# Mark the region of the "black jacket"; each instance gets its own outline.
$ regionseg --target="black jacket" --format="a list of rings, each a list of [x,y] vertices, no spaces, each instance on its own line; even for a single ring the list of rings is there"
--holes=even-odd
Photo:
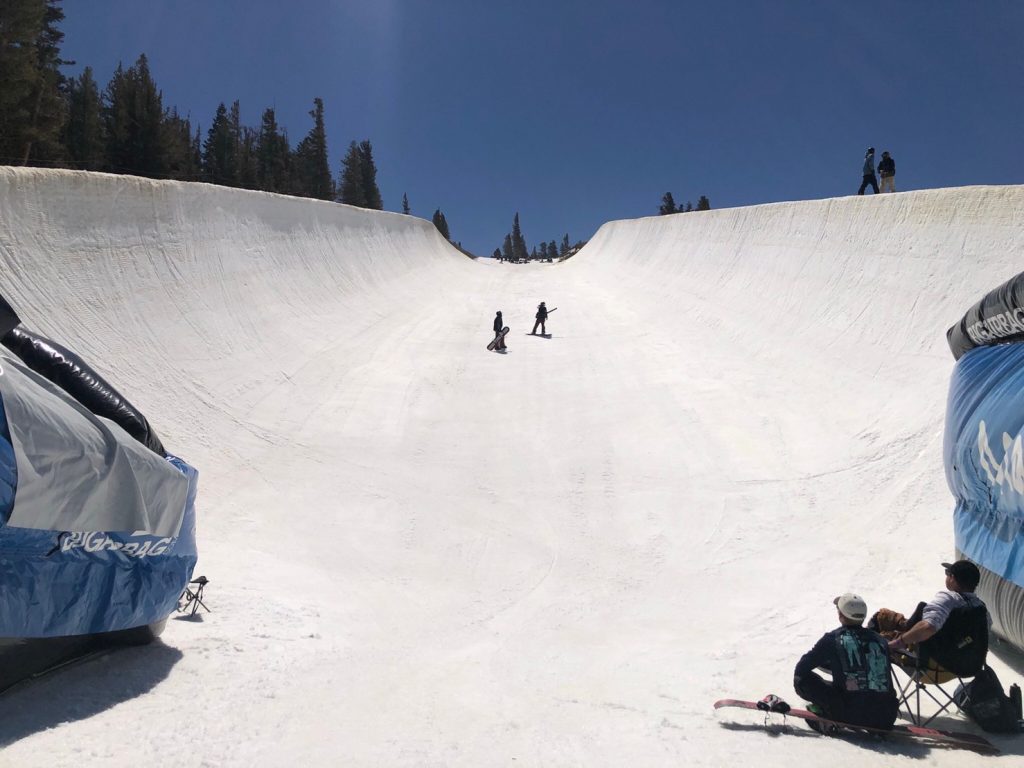
[[[884,177],[895,176],[895,163],[892,157],[886,157],[881,160],[878,165],[878,171],[880,176]]]
[[[546,320],[548,312],[544,305],[539,306],[536,314],[534,319],[541,320]]]
[[[493,322],[493,329],[496,334],[501,331],[503,327],[503,321],[501,315],[496,315],[496,316]]]
[[[898,702],[891,676],[888,644],[882,636],[866,628],[842,626],[822,636],[812,649],[799,660],[794,671],[794,687],[801,696],[824,706],[827,716],[843,722],[886,728],[891,727],[898,713]],[[818,668],[826,669],[832,676],[830,684],[814,672]]]

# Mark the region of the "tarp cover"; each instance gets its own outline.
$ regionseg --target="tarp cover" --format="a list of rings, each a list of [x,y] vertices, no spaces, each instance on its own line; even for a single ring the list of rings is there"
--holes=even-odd
[[[195,499],[198,473],[179,458],[169,457],[167,465],[183,477],[188,488],[184,515],[176,537],[112,532],[55,532],[0,525],[0,637],[32,638],[59,637],[113,632],[147,626],[163,620],[175,610],[178,597],[192,576],[197,559],[195,539]]]
[[[161,537],[176,537],[183,519],[189,482],[181,471],[128,435],[121,427],[90,412],[53,383],[36,374],[12,357],[0,352],[0,392],[17,470],[17,482],[13,510],[0,518],[12,527],[49,531],[80,532],[108,531],[145,533]],[[4,492],[0,481],[0,502]]]
[[[948,329],[947,340],[955,359],[959,360],[967,351],[977,347],[1002,342],[1024,340],[1024,272],[988,293],[976,304],[968,310],[960,322]]]
[[[1003,580],[1000,600],[1008,605],[1018,604],[1020,596],[1015,593],[1024,588],[1024,344],[1013,343],[974,348],[956,363],[951,381],[946,418],[944,457],[947,480],[956,501],[954,524],[956,548],[999,579],[988,579],[989,587]],[[997,616],[998,606],[991,605],[991,588],[987,596],[996,621],[1008,629],[1003,635],[1024,649],[1024,627],[1019,616]]]

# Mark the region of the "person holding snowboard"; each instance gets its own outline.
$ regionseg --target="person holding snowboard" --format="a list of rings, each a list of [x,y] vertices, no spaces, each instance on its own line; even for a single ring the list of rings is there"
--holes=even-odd
[[[895,163],[888,151],[883,151],[882,158],[879,162],[878,167],[878,171],[880,178],[880,187],[882,193],[889,192],[895,192]]]
[[[798,662],[794,671],[794,687],[798,695],[809,701],[808,709],[821,717],[844,723],[888,730],[892,728],[898,714],[899,706],[891,675],[888,643],[880,634],[861,626],[867,614],[866,602],[854,593],[845,593],[834,599],[840,626],[822,636],[812,648]],[[825,680],[815,672],[818,667],[831,673],[831,683]],[[821,722],[807,721],[814,730],[822,730]]]
[[[541,335],[546,335],[546,330],[545,325],[548,314],[548,311],[545,305],[543,301],[539,304],[535,317],[535,324],[530,334],[535,336],[538,325],[541,327]]]
[[[499,309],[496,314],[493,324],[493,329],[495,333],[495,351],[501,351],[507,348],[501,333],[504,326],[502,317],[502,313]]]
[[[866,153],[862,170],[863,178],[862,183],[858,191],[857,195],[863,195],[867,186],[871,184],[874,194],[878,194],[879,190],[878,183],[875,173],[874,155],[875,151],[874,147],[869,147]]]

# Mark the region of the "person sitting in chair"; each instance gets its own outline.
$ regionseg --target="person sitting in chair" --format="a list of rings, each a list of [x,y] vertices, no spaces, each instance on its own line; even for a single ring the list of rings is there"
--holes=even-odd
[[[975,564],[967,560],[959,560],[953,563],[942,563],[946,576],[945,589],[940,591],[927,603],[920,603],[909,619],[891,609],[880,609],[872,618],[868,625],[888,639],[890,651],[896,653],[907,650],[933,638],[945,625],[951,614],[958,609],[985,608],[985,603],[973,593],[980,581],[980,571]],[[986,609],[987,621],[991,628],[991,618]]]
[[[862,626],[867,611],[865,601],[856,594],[846,593],[834,599],[840,626],[821,637],[811,650],[800,659],[794,670],[794,687],[798,695],[811,702],[808,709],[821,717],[849,724],[884,729],[892,728],[898,713],[898,701],[892,680],[889,655],[885,639],[875,632]],[[831,682],[827,682],[815,672],[816,667],[831,673]],[[819,721],[807,721],[816,730],[821,730]]]

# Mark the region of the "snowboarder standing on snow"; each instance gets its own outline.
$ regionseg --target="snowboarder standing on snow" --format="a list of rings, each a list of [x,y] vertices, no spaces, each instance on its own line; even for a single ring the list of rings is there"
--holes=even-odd
[[[876,195],[879,191],[878,182],[875,173],[874,155],[875,151],[874,147],[869,147],[866,153],[862,170],[863,176],[862,183],[858,191],[857,195],[863,195],[866,188],[870,183]]]
[[[495,347],[496,352],[506,349],[505,341],[501,334],[504,326],[501,312],[499,309],[496,314],[493,324],[493,329],[495,333],[495,338],[496,342]]]
[[[888,151],[883,151],[881,160],[879,161],[878,168],[880,179],[881,192],[895,192],[895,184],[894,180],[895,174],[895,163]]]
[[[538,325],[541,327],[541,335],[546,335],[546,330],[545,325],[548,314],[548,311],[544,302],[542,301],[539,305],[535,317],[535,323],[531,332],[531,335],[535,335]]]
[[[844,723],[891,730],[900,708],[891,677],[888,643],[880,634],[861,626],[867,614],[866,603],[860,596],[847,592],[833,600],[837,608],[840,627],[823,635],[809,652],[800,659],[794,670],[794,687],[798,695],[811,702],[807,709],[822,717]],[[827,682],[813,670],[819,667],[831,672],[832,682]],[[820,723],[808,721],[812,728],[820,731]]]

